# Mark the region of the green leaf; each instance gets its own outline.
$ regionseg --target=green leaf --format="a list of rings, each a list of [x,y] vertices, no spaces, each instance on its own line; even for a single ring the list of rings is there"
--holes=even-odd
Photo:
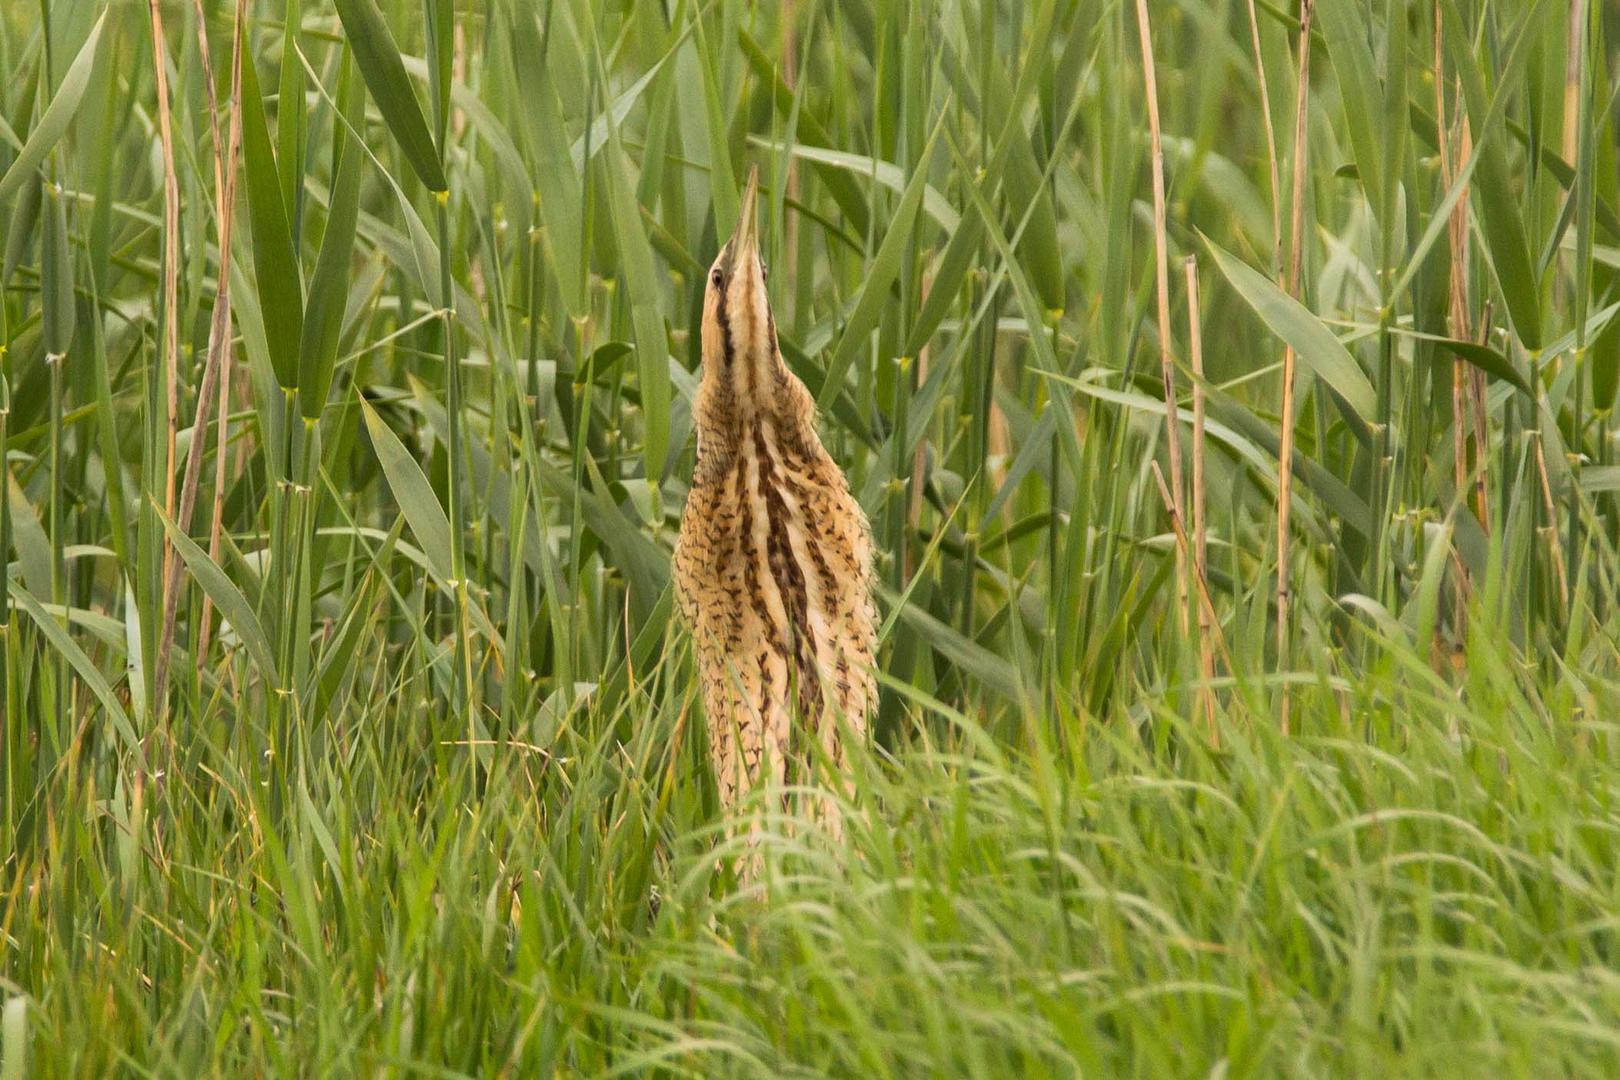
[[[277,92],[277,150],[278,170],[283,201],[288,221],[299,221],[299,203],[302,196],[306,118],[304,106],[304,70],[297,48],[297,37],[302,21],[302,0],[286,0],[283,15],[283,36]],[[244,64],[252,63],[244,54]]]
[[[485,102],[462,81],[450,84],[450,99],[455,109],[464,113],[473,128],[487,145],[512,193],[526,193],[530,188],[530,170],[525,166],[509,131]],[[430,72],[426,62],[419,57],[403,56],[402,61],[409,76],[422,81],[428,80]],[[527,207],[508,207],[521,214]]]
[[[386,591],[371,585],[371,577],[363,578],[349,600],[344,617],[340,621],[339,628],[321,655],[317,669],[316,685],[321,706],[329,709],[341,683],[353,673],[356,650],[366,631],[372,629],[378,619],[378,602]],[[382,544],[381,552],[372,557],[373,566],[386,566],[404,525],[403,520],[397,520]]]
[[[655,543],[629,520],[612,499],[589,487],[576,487],[568,473],[538,457],[535,464],[543,487],[562,500],[578,499],[585,525],[607,546],[614,562],[629,583],[632,611],[637,619],[646,619],[670,578],[670,556],[668,550]],[[591,458],[584,459],[591,472],[594,488],[605,488]]]
[[[511,25],[516,53],[534,58],[533,62],[517,64],[516,83],[525,103],[517,118],[534,158],[531,170],[537,213],[549,240],[545,248],[570,315],[582,320],[590,311],[583,268],[588,257],[579,241],[582,231],[581,189],[572,162],[562,103],[545,57],[544,44],[534,25],[533,17],[519,6]]]
[[[677,35],[662,55],[639,78],[617,97],[608,109],[593,116],[589,129],[574,140],[569,150],[575,176],[581,174],[587,162],[608,143],[610,130],[621,126],[635,105],[668,61],[676,55],[680,47],[698,24],[696,20],[691,20],[681,33]]]
[[[242,148],[259,304],[270,356],[278,384],[285,389],[296,389],[299,375],[299,344],[302,336],[303,304],[300,273],[265,116],[254,63],[244,47],[242,66]]]
[[[1338,83],[1344,119],[1354,154],[1357,174],[1367,198],[1383,224],[1380,171],[1384,163],[1382,141],[1377,131],[1381,102],[1374,60],[1368,41],[1362,7],[1354,0],[1319,0],[1316,11]],[[1394,162],[1390,167],[1398,169],[1400,163]]]
[[[868,156],[801,144],[790,145],[754,136],[749,139],[754,145],[803,160],[842,169],[862,178],[869,178],[903,196],[909,180],[903,169],[892,163]],[[947,233],[955,233],[961,217],[941,193],[931,185],[924,183],[923,208]]]
[[[419,102],[413,93],[397,44],[374,0],[334,0],[342,24],[365,82],[385,121],[413,169],[426,187],[435,192],[447,191],[448,183]]]
[[[44,346],[48,357],[64,358],[70,349],[76,322],[76,308],[72,251],[68,235],[63,197],[55,185],[48,185],[42,239],[41,294]]]
[[[1049,450],[1050,440],[1055,432],[1061,405],[1054,399],[1047,402],[1034,427],[1023,440],[1018,452],[991,501],[979,519],[977,529],[981,535],[988,533],[1009,499],[1016,493],[1019,486],[1034,469],[1043,464]]]
[[[1593,119],[1604,106],[1595,72],[1599,62],[1593,23],[1589,20],[1583,61],[1577,121],[1579,136],[1576,152],[1579,181],[1571,195],[1577,200],[1575,223],[1575,325],[1582,328],[1595,289],[1608,294],[1615,284],[1615,276],[1609,268],[1597,266],[1592,258],[1598,205],[1597,186],[1599,181],[1597,160],[1598,126]],[[1611,411],[1620,381],[1620,334],[1610,333],[1588,342],[1584,334],[1578,335],[1579,348],[1585,349],[1590,372],[1594,407],[1602,414]],[[1605,107],[1612,111],[1614,97],[1610,96]],[[1620,85],[1616,85],[1614,94],[1620,94]]]
[[[429,69],[429,97],[434,139],[442,154],[448,130],[450,93],[453,74],[455,0],[424,0],[427,59],[433,63]]]
[[[619,254],[624,297],[628,306],[635,338],[638,381],[642,407],[644,475],[656,482],[662,477],[669,443],[671,398],[668,340],[660,300],[662,294],[649,241],[643,228],[628,163],[616,129],[612,130],[606,161],[612,226]]]
[[[666,586],[641,620],[640,628],[631,643],[628,656],[620,658],[608,678],[603,681],[594,697],[595,703],[609,712],[619,703],[630,688],[636,673],[649,670],[656,664],[660,653],[668,643],[670,625],[675,616],[673,589]]]
[[[940,129],[937,125],[902,196],[882,242],[867,269],[864,283],[835,348],[823,383],[817,396],[818,407],[826,407],[842,388],[846,375],[858,355],[867,347],[870,333],[876,326],[888,299],[889,290],[897,278],[910,246],[912,229],[920,207],[933,150]]]
[[[1275,432],[1237,402],[1218,394],[1212,394],[1209,403],[1210,416],[1206,420],[1206,432],[1209,437],[1229,447],[1240,459],[1274,485],[1276,477],[1276,457],[1280,450],[1280,440]],[[1296,447],[1293,456],[1294,468],[1302,486],[1313,491],[1340,520],[1363,536],[1371,536],[1371,515],[1366,503],[1335,476]],[[1072,387],[1082,394],[1161,418],[1165,407],[1162,397],[1105,387],[1089,381],[1042,371],[1047,376]],[[1183,423],[1192,424],[1193,416],[1191,409],[1177,408],[1178,419]]]
[[[1363,421],[1376,410],[1376,395],[1373,386],[1346,348],[1314,314],[1268,279],[1205,236],[1204,240],[1223,275],[1273,333],[1294,348],[1301,361],[1338,394]]]
[[[129,719],[108,682],[90,659],[71,637],[58,619],[45,610],[31,592],[16,583],[10,585],[10,596],[14,603],[33,619],[50,642],[63,656],[100,703],[112,722],[116,732],[131,751],[140,754],[140,742]]]
[[[151,504],[176,550],[192,575],[242,642],[250,659],[265,680],[274,686],[279,684],[275,659],[267,636],[252,607],[241,592],[220,567],[165,514],[154,499]]]
[[[1550,146],[1532,138],[1523,126],[1510,118],[1505,122],[1508,132],[1528,153],[1533,155],[1540,167],[1548,171],[1566,191],[1572,190],[1575,183],[1575,169]],[[1437,149],[1438,137],[1434,118],[1415,101],[1411,101],[1408,108],[1410,133],[1419,137],[1431,149]],[[1611,236],[1620,237],[1620,219],[1611,203],[1600,194],[1595,203],[1596,222]],[[1502,98],[1502,88],[1516,83],[1515,73],[1511,70],[1503,72],[1503,78],[1496,91],[1496,98]],[[1616,84],[1615,99],[1620,99],[1620,84]],[[1517,59],[1510,53],[1510,60]]]
[[[1409,126],[1406,120],[1408,93],[1408,0],[1386,0],[1385,31],[1385,65],[1383,111],[1383,171],[1376,204],[1386,246],[1383,264],[1394,267],[1398,256],[1394,246],[1398,223],[1395,219],[1400,207],[1397,198],[1409,135]]]
[[[1063,263],[1058,247],[1059,230],[1050,190],[1033,141],[1022,126],[1026,102],[1040,86],[1034,65],[1020,65],[1018,84],[1009,84],[1007,70],[1000,57],[980,67],[979,57],[961,57],[947,40],[941,56],[943,68],[966,101],[978,98],[977,113],[982,124],[997,135],[997,154],[1006,158],[998,167],[1008,206],[1029,222],[1016,241],[1021,263],[1027,267],[1029,284],[1038,294],[1042,308],[1058,310],[1065,302]],[[1056,5],[1042,5],[1039,17],[1048,30],[1033,28],[1034,40],[1048,40]],[[975,47],[995,53],[995,41],[983,41],[983,33],[976,35]],[[974,77],[974,67],[987,84]]]
[[[1437,347],[1475,366],[1494,378],[1508,382],[1525,393],[1534,396],[1534,391],[1528,379],[1512,363],[1509,358],[1485,345],[1466,341],[1447,338],[1431,339]]]
[[[609,341],[597,346],[580,367],[577,373],[577,381],[581,383],[592,381],[617,366],[624,359],[635,351],[635,347],[629,343],[620,341]]]
[[[300,406],[305,419],[318,420],[329,395],[342,328],[358,223],[360,180],[366,155],[351,135],[338,140],[336,166],[325,232],[313,276],[300,347]],[[360,89],[352,85],[346,64],[340,92],[344,114],[351,122],[363,120]]]
[[[1012,244],[1018,237],[1009,238],[1005,235],[986,199],[985,187],[990,178],[986,175],[979,184],[968,184],[966,189],[999,257],[998,273],[1004,273],[1011,282],[1014,294],[1028,327],[1028,341],[1036,364],[1045,371],[1056,372],[1058,363],[1051,338],[1042,328],[1045,314],[1027,273],[1016,257]],[[1062,448],[1071,465],[1079,462],[1080,451],[1077,432],[1072,422],[1053,425]],[[1053,403],[1057,408],[1067,409],[1067,398],[1061,382],[1054,388]],[[965,164],[960,146],[952,139],[951,148],[959,165]],[[1020,230],[1030,223],[1032,215],[1025,215]]]
[[[1620,466],[1614,465],[1604,466],[1594,465],[1583,468],[1579,474],[1579,483],[1582,490],[1591,493],[1615,492],[1620,490]]]
[[[437,273],[439,247],[409,200],[385,171],[379,177],[392,191],[407,227],[404,233],[362,210],[359,216],[358,234],[373,245],[398,269],[410,275],[434,308],[441,307],[442,283]],[[452,277],[452,290],[456,319],[474,341],[484,339],[487,329],[478,301],[457,281]]]
[[[35,174],[30,174],[31,181],[21,185],[20,195],[11,212],[4,248],[3,262],[0,262],[0,289],[7,284],[27,253],[35,224],[39,219],[42,201],[43,184]]]
[[[31,999],[28,995],[18,992],[9,992],[9,996],[0,1010],[0,1080],[25,1080],[28,1074],[28,1052],[30,1044],[28,1025],[28,1013]]]
[[[917,606],[905,602],[900,606],[898,616],[916,632],[936,652],[985,687],[1011,703],[1020,704],[1025,700],[1025,691],[1017,667]],[[891,605],[896,598],[890,590],[880,587],[880,592]]]
[[[52,548],[49,539],[24,491],[9,469],[0,467],[0,482],[5,483],[13,530],[11,540],[16,550],[23,579],[29,588],[43,596],[51,595],[52,570]],[[7,553],[0,549],[0,573],[6,572]],[[4,448],[0,448],[0,461],[3,461]]]
[[[1389,294],[1396,297],[1404,292],[1423,265],[1431,248],[1446,230],[1455,207],[1469,189],[1472,177],[1484,158],[1497,145],[1492,140],[1476,141],[1441,202],[1431,211],[1429,223],[1417,244],[1407,254],[1407,264]],[[1515,90],[1523,69],[1520,50],[1529,38],[1522,26],[1508,55],[1508,65],[1483,122],[1476,125],[1482,130],[1489,130],[1500,121]],[[1409,109],[1413,130],[1426,138],[1430,146],[1438,149],[1439,138],[1434,120],[1414,104]]]
[[[961,176],[975,176],[971,190],[973,209],[955,228],[944,252],[934,265],[932,286],[912,327],[904,355],[917,356],[956,301],[961,285],[975,264],[988,221],[992,241],[997,248],[1031,326],[1038,325],[1044,314],[1040,305],[1031,300],[1035,292],[1014,256],[988,202],[1001,184],[1011,188],[1010,164],[1015,146],[1028,144],[1022,128],[1017,122],[1018,110],[1014,108],[998,139],[991,161],[970,169],[957,153]],[[1022,220],[1017,238],[1021,245],[1031,228],[1041,228],[1038,203],[1019,215]],[[1013,95],[1019,103],[1030,90],[1022,74]],[[1062,127],[1064,131],[1079,115],[1079,98]],[[1044,335],[1031,335],[1031,343],[1041,350]],[[1043,194],[1049,176],[1039,178]],[[1050,357],[1041,362],[1056,366]]]
[[[367,402],[361,399],[361,408],[370,437],[391,491],[420,546],[429,559],[437,576],[446,581],[451,580],[450,529],[447,516],[415,458],[411,456],[399,439]]]
[[[693,19],[697,29],[697,53],[701,66],[700,88],[703,97],[710,172],[709,178],[710,198],[713,210],[716,234],[721,238],[730,235],[738,225],[739,195],[731,161],[727,137],[727,110],[720,100],[720,88],[723,78],[719,60],[703,32],[703,19]]]
[[[91,74],[101,31],[106,17],[104,12],[96,23],[62,80],[55,95],[14,160],[0,179],[0,204],[7,202],[28,178],[32,177],[49,152],[64,135],[81,102]]]
[[[904,355],[917,356],[955,304],[962,285],[975,265],[984,231],[983,219],[974,211],[969,214],[954,232],[944,251],[935,264],[931,287],[913,324]]]
[[[1512,324],[1521,342],[1529,349],[1538,349],[1542,343],[1539,285],[1530,254],[1524,221],[1520,213],[1523,197],[1516,191],[1504,149],[1505,129],[1501,123],[1490,118],[1492,112],[1484,83],[1468,43],[1470,38],[1454,0],[1443,0],[1449,32],[1443,34],[1461,82],[1480,157],[1474,187],[1480,212],[1478,219]],[[1536,0],[1521,15],[1527,27],[1541,4]]]
[[[799,141],[821,147],[834,147],[839,143],[812,110],[783,79],[776,62],[748,32],[745,22],[739,22],[737,33],[743,54],[755,76],[770,88],[777,112],[784,118],[795,116],[795,102],[800,105],[796,118]],[[844,169],[818,164],[818,176],[847,219],[852,231],[863,236],[868,228],[870,210],[858,184]]]

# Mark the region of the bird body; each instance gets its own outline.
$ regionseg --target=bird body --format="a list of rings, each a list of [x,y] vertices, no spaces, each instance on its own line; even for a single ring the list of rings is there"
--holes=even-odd
[[[875,642],[870,587],[871,540],[865,516],[814,429],[815,400],[781,358],[753,221],[758,175],[750,176],[737,231],[715,261],[707,283],[702,325],[703,371],[693,410],[698,454],[675,553],[674,573],[680,609],[693,634],[710,746],[722,806],[729,810],[749,788],[769,778],[779,790],[810,758],[809,739],[819,743],[831,765],[842,773],[845,763],[844,733],[861,738],[876,695],[871,666]],[[836,832],[837,814],[820,802],[816,813]]]

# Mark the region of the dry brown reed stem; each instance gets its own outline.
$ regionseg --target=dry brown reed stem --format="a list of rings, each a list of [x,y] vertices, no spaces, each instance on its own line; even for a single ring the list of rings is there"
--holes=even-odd
[[[1290,344],[1284,350],[1279,471],[1277,547],[1277,667],[1285,673],[1290,663],[1290,628],[1291,596],[1289,553],[1294,431],[1296,352]],[[1313,0],[1301,0],[1294,138],[1289,262],[1285,288],[1288,295],[1298,299],[1304,230],[1304,198],[1309,90],[1310,33],[1313,11]],[[1290,731],[1290,691],[1285,682],[1281,693],[1279,727],[1284,736]]]
[[[1484,535],[1488,538],[1491,532],[1491,520],[1488,493],[1488,482],[1490,458],[1485,375],[1481,369],[1471,367],[1468,372],[1473,416],[1474,443],[1477,460],[1472,468],[1474,508],[1476,518]],[[1488,344],[1491,323],[1492,299],[1486,298],[1475,334],[1476,343]],[[1463,128],[1463,143],[1458,153],[1469,153],[1469,133],[1465,117]]]
[[[1151,172],[1152,176],[1157,317],[1162,380],[1166,409],[1166,448],[1169,461],[1171,506],[1173,514],[1182,522],[1185,516],[1174,371],[1171,350],[1171,318],[1170,314],[1165,185],[1163,168],[1162,141],[1155,68],[1151,44],[1151,32],[1146,0],[1135,0],[1151,139]],[[1178,546],[1176,554],[1177,602],[1180,628],[1184,634],[1188,631],[1188,569],[1185,554]]]
[[[220,561],[220,550],[223,521],[224,500],[227,480],[227,459],[231,389],[232,385],[232,352],[228,347],[222,355],[216,412],[215,472],[208,549],[210,559],[218,565]],[[205,655],[211,632],[212,604],[205,594],[200,614],[197,641],[197,656]]]
[[[1466,194],[1458,202],[1448,221],[1450,258],[1448,319],[1452,337],[1467,340],[1470,336],[1467,297],[1466,265],[1468,250]],[[1454,357],[1452,366],[1453,472],[1455,499],[1465,499],[1469,483],[1468,403],[1469,367],[1460,357]],[[1437,0],[1435,7],[1434,53],[1436,125],[1442,184],[1448,190],[1455,181],[1458,163],[1453,157],[1449,142],[1444,71],[1444,53],[1441,6]],[[1467,568],[1453,545],[1453,560],[1457,586],[1454,592],[1454,631],[1460,638],[1464,631],[1470,582]]]
[[[189,531],[206,447],[206,432],[231,334],[229,271],[235,191],[235,168],[240,130],[240,110],[236,103],[240,94],[241,26],[246,0],[238,0],[234,36],[228,145],[222,148],[220,141],[220,112],[214,87],[215,81],[201,0],[193,0],[201,65],[207,85],[207,98],[211,129],[213,163],[216,179],[216,230],[220,268],[212,313],[207,359],[197,400],[195,417],[175,525],[182,532]],[[160,711],[164,708],[180,590],[180,561],[170,558],[166,568],[162,630],[156,668],[156,704]]]
[[[1185,528],[1174,510],[1169,490],[1157,460],[1150,462],[1150,468],[1168,515],[1172,523],[1173,535],[1177,549],[1190,558],[1191,543]],[[1195,591],[1202,613],[1207,616],[1212,633],[1211,641],[1221,660],[1229,670],[1234,670],[1230,654],[1216,618],[1212,599],[1204,582],[1196,582]]]
[[[1584,58],[1585,25],[1587,20],[1587,0],[1570,0],[1563,111],[1562,150],[1565,162],[1576,163],[1578,155],[1580,88]]]
[[[214,485],[208,551],[211,560],[219,564],[228,463],[227,458],[233,355],[232,350],[227,346],[221,357],[217,408]],[[237,0],[235,37],[233,46],[230,130],[228,156],[233,164],[227,173],[230,190],[226,205],[235,207],[235,163],[240,148],[241,118],[242,25],[245,19],[246,0]],[[200,612],[197,651],[205,656],[210,636],[212,608],[210,600],[205,594]],[[228,267],[228,260],[221,263]]]
[[[1473,510],[1483,533],[1488,537],[1491,531],[1488,491],[1489,461],[1485,374],[1480,369],[1469,366],[1466,372],[1473,420]],[[1461,322],[1456,325],[1453,336],[1468,339],[1470,318],[1467,292],[1469,251],[1468,202],[1465,192],[1454,208],[1448,227],[1451,231],[1453,263]],[[1453,177],[1473,152],[1470,123],[1466,110],[1459,109],[1457,145],[1451,155],[1446,154],[1442,142],[1441,161],[1446,174]],[[1492,300],[1487,296],[1475,334],[1480,345],[1488,341]],[[1453,79],[1453,100],[1461,100],[1461,79]],[[1439,130],[1442,141],[1447,136],[1442,111]],[[1437,85],[1441,82],[1439,72],[1444,69],[1437,68]],[[1437,51],[1441,45],[1437,36]]]
[[[1208,595],[1207,558],[1205,443],[1205,395],[1203,387],[1204,372],[1201,338],[1201,312],[1196,255],[1188,255],[1184,262],[1187,296],[1190,354],[1193,377],[1192,476],[1191,503],[1192,555],[1194,576],[1201,595]],[[1202,706],[1211,743],[1218,746],[1215,697],[1211,684],[1215,674],[1213,635],[1215,628],[1210,604],[1200,604],[1198,615]]]
[[[176,507],[175,459],[177,455],[179,316],[178,292],[179,250],[179,190],[175,162],[165,41],[159,0],[148,1],[163,176],[164,242],[161,312],[163,331],[161,362],[166,384],[165,445],[162,467],[165,475],[164,511],[172,520]],[[166,536],[161,541],[164,581],[170,580],[176,557],[175,549]],[[153,710],[162,712],[158,702],[152,701]]]
[[[1473,435],[1471,472],[1473,487],[1473,510],[1483,533],[1489,538],[1491,525],[1488,491],[1489,463],[1489,433],[1486,400],[1486,378],[1483,371],[1470,365],[1466,372],[1472,413]],[[1462,320],[1454,330],[1454,336],[1467,340],[1470,336],[1467,286],[1469,253],[1468,202],[1466,191],[1454,209],[1448,228],[1454,231],[1453,265],[1460,284],[1458,298]],[[1457,146],[1449,159],[1442,151],[1442,165],[1449,168],[1452,178],[1473,153],[1470,120],[1465,110],[1459,109]],[[1472,336],[1479,344],[1487,344],[1490,332],[1492,299],[1487,296]],[[1461,100],[1461,82],[1459,77],[1453,80],[1453,101]]]
[[[1281,274],[1282,246],[1280,172],[1275,132],[1271,111],[1271,102],[1263,60],[1255,0],[1248,0],[1247,6],[1264,131],[1266,140],[1273,236],[1273,273]]]
[[[1587,0],[1571,0],[1569,7],[1563,110],[1562,155],[1566,162],[1578,165],[1580,158],[1579,147],[1581,108],[1581,86],[1586,55]],[[1559,273],[1555,278],[1554,286],[1560,296],[1573,289],[1571,277]],[[1585,347],[1569,352],[1569,362],[1579,369],[1584,359]],[[1578,455],[1582,450],[1584,430],[1575,430],[1574,445],[1568,449]],[[1570,188],[1570,198],[1575,199],[1582,186],[1577,183]],[[1585,374],[1577,370],[1574,376],[1579,387]],[[1577,408],[1577,425],[1584,423],[1585,417]],[[1573,549],[1570,553],[1579,567],[1579,560]],[[1569,513],[1573,517],[1578,513],[1572,504]]]

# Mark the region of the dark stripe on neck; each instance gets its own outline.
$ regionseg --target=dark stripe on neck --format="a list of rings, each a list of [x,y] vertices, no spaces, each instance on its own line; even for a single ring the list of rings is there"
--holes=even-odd
[[[733,362],[735,350],[727,308],[728,288],[723,285],[716,289],[717,301],[716,314],[722,338],[723,361],[728,373]]]
[[[790,534],[790,515],[783,499],[764,427],[755,426],[753,438],[758,474],[758,486],[767,519],[767,562],[778,591],[787,621],[781,629],[780,649],[794,670],[800,715],[813,718],[819,711],[821,687],[809,614],[809,600],[804,573],[792,546]],[[816,546],[813,540],[806,544],[814,553]]]

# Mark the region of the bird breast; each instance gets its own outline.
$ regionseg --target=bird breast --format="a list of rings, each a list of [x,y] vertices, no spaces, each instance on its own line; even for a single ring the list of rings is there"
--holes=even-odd
[[[698,468],[683,520],[675,567],[682,608],[697,635],[700,652],[718,650],[726,661],[762,669],[778,658],[797,671],[801,707],[814,705],[824,679],[848,684],[851,667],[870,650],[866,571],[870,553],[864,518],[840,472],[810,430],[782,430],[778,416],[739,417],[723,454],[710,452]]]

